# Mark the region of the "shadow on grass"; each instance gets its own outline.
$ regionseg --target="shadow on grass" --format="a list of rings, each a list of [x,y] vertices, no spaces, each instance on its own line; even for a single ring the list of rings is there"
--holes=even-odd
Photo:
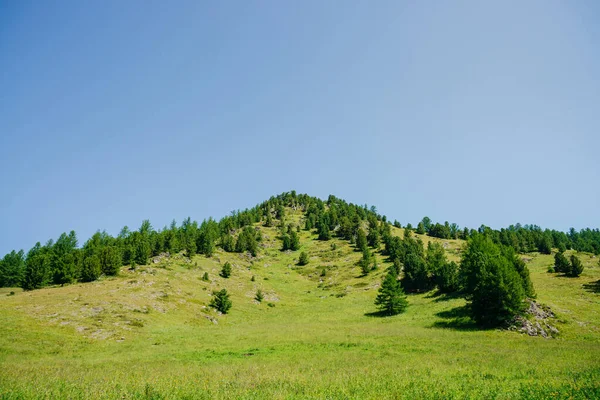
[[[388,313],[389,312],[383,311],[377,311],[373,312],[369,312],[364,314],[365,316],[370,317],[381,318],[393,316]]]
[[[600,293],[600,280],[597,281],[584,284],[583,283],[583,288],[588,291],[595,293]]]
[[[449,310],[439,312],[434,314],[444,320],[434,322],[433,327],[435,328],[450,329],[464,331],[475,331],[480,329],[470,317],[467,306],[459,306],[461,307],[456,307]]]
[[[436,302],[440,302],[447,301],[459,298],[461,298],[461,294],[458,292],[448,293],[444,293],[438,290],[435,290],[426,296],[426,298],[433,298],[435,303]]]

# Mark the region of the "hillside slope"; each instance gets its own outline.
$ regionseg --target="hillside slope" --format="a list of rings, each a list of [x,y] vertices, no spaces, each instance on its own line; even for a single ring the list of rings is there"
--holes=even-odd
[[[377,255],[379,268],[363,277],[357,263],[361,255],[348,242],[337,239],[318,241],[314,232],[300,231],[301,250],[282,252],[277,228],[254,225],[264,237],[257,257],[217,250],[211,259],[198,254],[190,260],[183,256],[157,257],[148,265],[131,270],[124,266],[118,276],[94,282],[13,294],[6,290],[0,295],[0,369],[0,398],[96,398],[100,397],[167,398],[413,398],[451,397],[546,398],[554,393],[558,397],[592,397],[600,395],[600,300],[598,289],[600,270],[591,255],[581,256],[587,268],[580,278],[570,279],[548,274],[545,269],[554,262],[551,255],[528,254],[527,261],[540,302],[549,305],[558,315],[559,338],[548,340],[500,330],[479,330],[463,315],[464,300],[430,292],[409,296],[409,309],[403,314],[388,318],[373,317],[373,300],[386,268],[390,265],[383,256]],[[220,315],[208,306],[212,291],[227,288],[234,305],[229,314]],[[423,241],[434,240],[442,242],[450,259],[458,260],[464,241],[435,239],[423,236]],[[287,209],[287,222],[301,224],[301,211]],[[228,261],[234,266],[230,279],[218,276],[222,265]],[[301,251],[306,251],[311,259],[307,266],[296,265]],[[262,304],[254,300],[258,288],[265,293]],[[403,229],[392,228],[394,235],[403,236]],[[201,280],[206,271],[210,280]]]

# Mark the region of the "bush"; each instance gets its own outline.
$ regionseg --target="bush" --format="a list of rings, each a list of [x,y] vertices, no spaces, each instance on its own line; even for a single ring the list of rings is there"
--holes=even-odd
[[[264,297],[264,296],[261,290],[259,289],[258,289],[255,296],[255,300],[259,302],[260,304],[263,301]]]
[[[208,272],[205,272],[202,277],[202,280],[205,281],[209,281],[209,276]]]
[[[231,275],[232,267],[230,263],[228,262],[226,262],[223,266],[221,271],[220,276],[224,278],[229,278]]]
[[[223,290],[213,292],[213,297],[210,302],[209,305],[224,314],[228,312],[232,306],[232,303],[226,290],[227,289],[221,289]]]
[[[303,266],[308,264],[309,262],[309,257],[307,253],[305,252],[301,252],[300,257],[299,255],[298,265]]]

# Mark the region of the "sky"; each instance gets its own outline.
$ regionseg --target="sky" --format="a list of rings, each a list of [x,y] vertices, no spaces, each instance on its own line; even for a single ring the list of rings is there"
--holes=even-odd
[[[137,229],[144,218],[160,229],[172,220],[218,218],[290,190],[325,198],[331,193],[352,203],[374,205],[391,220],[416,223],[424,216],[474,228],[484,224],[498,229],[520,221],[559,230],[600,226],[600,6],[597,1],[349,1],[96,1],[9,1],[0,1],[0,254],[34,245],[75,229],[81,246],[99,228],[115,235],[124,225]]]

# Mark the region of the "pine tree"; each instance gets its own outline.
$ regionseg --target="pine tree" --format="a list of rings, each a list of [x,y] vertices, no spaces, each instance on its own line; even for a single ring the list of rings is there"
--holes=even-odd
[[[567,273],[568,276],[574,277],[578,277],[583,272],[584,268],[583,264],[579,258],[576,255],[572,254],[571,257],[570,269]]]
[[[282,237],[282,251],[286,251],[290,249],[291,247],[291,239],[289,235],[288,234],[284,234]]]
[[[219,291],[213,291],[213,297],[210,302],[209,305],[217,310],[226,315],[232,306],[232,303],[230,299],[226,289],[223,289]]]
[[[378,291],[378,294],[375,300],[375,304],[379,309],[382,312],[388,315],[395,315],[404,311],[408,304],[406,296],[396,276],[389,272],[384,279],[381,286]]]
[[[373,227],[369,230],[369,234],[367,235],[367,239],[369,246],[374,247],[372,248],[378,249],[380,245],[381,239],[380,235],[379,230],[374,227]]]
[[[554,268],[555,272],[562,273],[568,273],[570,270],[570,265],[568,260],[562,252],[560,252],[555,254],[554,259]]]
[[[419,222],[417,226],[416,233],[421,235],[426,233],[425,227],[423,223],[424,222]]]
[[[119,250],[116,246],[106,246],[101,249],[100,253],[101,265],[102,272],[106,275],[116,275],[119,271],[122,266],[122,261],[121,254]]]
[[[46,253],[45,255],[39,242],[28,252],[28,254],[25,263],[25,271],[22,286],[24,290],[31,290],[40,288],[46,285],[48,281],[49,268]]]
[[[303,266],[308,264],[309,262],[309,258],[307,253],[303,251],[304,252],[301,252],[299,257],[298,264],[299,266]]]
[[[231,274],[232,268],[231,264],[228,262],[226,262],[223,266],[221,271],[220,276],[224,278],[229,278]]]
[[[100,260],[96,255],[89,256],[91,257],[86,257],[83,261],[82,271],[81,274],[81,278],[83,282],[90,282],[98,279],[102,272]]]
[[[300,242],[299,237],[296,231],[292,230],[290,233],[290,250],[295,251],[297,251],[300,247]]]
[[[467,247],[464,252],[461,264],[460,276],[465,295],[469,303],[469,308],[472,317],[478,324],[486,326],[498,326],[522,311],[525,306],[524,299],[526,294],[524,281],[511,260],[507,258],[499,246],[493,243],[488,235],[475,233],[469,240]],[[522,271],[528,274],[527,270]]]
[[[356,249],[359,251],[364,252],[367,247],[367,239],[363,229],[359,228],[356,235]]]
[[[205,282],[209,281],[209,276],[208,272],[204,272],[203,276],[202,277],[202,281],[207,281]]]
[[[363,274],[363,275],[367,275],[370,272],[371,268],[372,260],[372,255],[369,249],[365,248],[363,251],[361,260],[359,261],[359,265]]]
[[[431,282],[428,271],[427,264],[422,256],[414,252],[411,252],[406,254],[404,262],[404,275],[403,284],[406,289],[420,291],[429,289],[431,286]]]
[[[264,297],[263,293],[262,293],[261,289],[258,289],[255,295],[255,300],[260,303],[263,301]]]

